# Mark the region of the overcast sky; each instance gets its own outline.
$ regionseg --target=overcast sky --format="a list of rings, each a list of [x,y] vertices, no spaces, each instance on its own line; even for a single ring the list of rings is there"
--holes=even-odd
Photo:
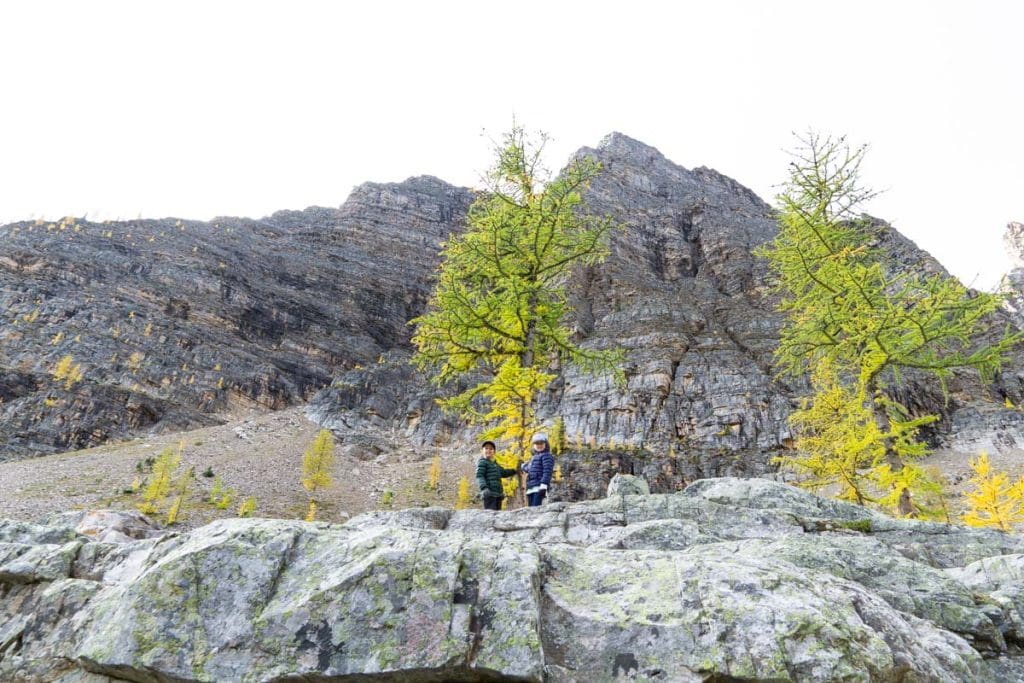
[[[485,130],[497,136],[515,117],[524,125],[553,135],[548,164],[559,168],[572,151],[617,130],[656,147],[677,164],[715,167],[770,200],[785,174],[792,133],[810,127],[871,145],[863,177],[884,194],[867,208],[925,248],[962,279],[988,289],[1009,266],[1001,240],[1007,222],[1024,220],[1024,1],[894,2],[639,2],[385,2],[187,2],[4,2],[0,25],[0,221],[87,214],[91,218],[264,216],[278,209],[341,205],[355,184],[427,174],[472,187],[490,160]]]

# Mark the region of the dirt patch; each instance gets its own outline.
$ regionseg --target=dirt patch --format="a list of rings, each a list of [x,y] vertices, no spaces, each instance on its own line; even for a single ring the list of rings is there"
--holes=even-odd
[[[132,487],[147,475],[146,459],[155,457],[166,448],[182,448],[182,471],[193,465],[196,473],[180,525],[193,528],[218,518],[236,516],[241,500],[252,495],[256,500],[256,516],[294,518],[304,516],[309,498],[301,483],[302,457],[320,428],[305,418],[300,407],[248,416],[223,425],[14,462],[0,463],[0,518],[35,519],[66,510],[99,508],[130,509],[142,501]],[[368,458],[366,453],[349,447],[344,437],[335,445],[334,485],[319,494],[318,520],[337,522],[368,510],[433,505],[455,506],[460,477],[468,474],[473,492],[476,487],[472,480],[477,454],[474,449],[442,449],[425,453],[397,443]],[[226,509],[219,509],[208,501],[215,477],[202,476],[205,471],[221,478],[223,485],[238,492],[235,501]],[[430,465],[435,454],[441,457],[441,478],[437,490],[427,488]]]

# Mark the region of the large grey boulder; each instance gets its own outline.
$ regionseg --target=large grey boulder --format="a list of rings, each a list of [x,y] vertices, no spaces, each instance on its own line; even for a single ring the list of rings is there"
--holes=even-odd
[[[608,485],[607,496],[622,495],[650,495],[650,488],[645,480],[641,477],[637,477],[633,475],[619,474],[615,474],[612,478]]]
[[[223,520],[185,534],[110,543],[57,526],[1,525],[0,600],[0,679],[26,681],[506,681],[997,681],[1024,678],[1022,606],[1024,539],[1015,535],[891,519],[846,503],[821,499],[785,485],[763,480],[702,480],[674,495],[618,495],[583,503],[559,503],[508,512],[428,508],[362,515],[343,525],[281,520]]]

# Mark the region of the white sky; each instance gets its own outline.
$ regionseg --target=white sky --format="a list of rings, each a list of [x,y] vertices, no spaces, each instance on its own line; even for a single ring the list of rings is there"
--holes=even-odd
[[[340,205],[354,186],[365,181],[397,181],[423,173],[472,187],[491,159],[483,129],[495,135],[508,128],[514,114],[523,125],[552,134],[548,165],[559,168],[571,152],[617,130],[652,145],[683,167],[710,166],[746,184],[769,202],[785,173],[792,132],[813,128],[871,144],[863,175],[869,185],[887,192],[868,208],[928,250],[963,280],[988,289],[1010,265],[1000,241],[1008,220],[1024,220],[1024,1],[976,1],[631,2],[426,2],[93,1],[3,3],[0,11],[0,221],[87,214],[91,218],[262,216],[279,209]]]

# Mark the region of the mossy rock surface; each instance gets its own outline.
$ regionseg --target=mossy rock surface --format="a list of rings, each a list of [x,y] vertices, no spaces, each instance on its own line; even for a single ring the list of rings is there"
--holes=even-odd
[[[1011,680],[1022,673],[1024,544],[1019,536],[890,519],[772,482],[727,479],[700,481],[676,495],[623,495],[577,504],[559,503],[508,512],[429,508],[363,515],[343,525],[260,519],[225,520],[182,534],[112,544],[59,525],[0,525],[0,679],[35,681],[550,681],[966,681]]]

